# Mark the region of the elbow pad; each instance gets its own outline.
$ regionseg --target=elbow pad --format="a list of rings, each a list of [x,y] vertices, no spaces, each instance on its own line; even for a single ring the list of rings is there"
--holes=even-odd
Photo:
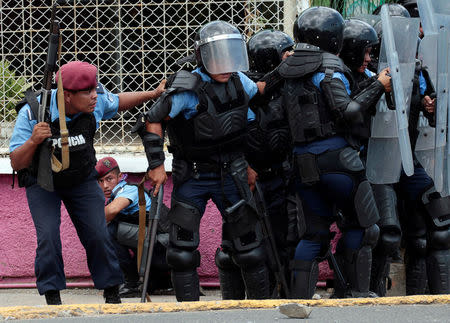
[[[148,132],[144,132],[142,138],[143,143],[149,165],[149,169],[153,169],[163,164],[165,159],[165,155],[163,150],[164,140],[158,135],[154,133]]]
[[[330,109],[332,115],[338,120],[344,118],[344,112],[349,104],[352,100],[349,96],[344,84],[341,80],[334,78],[328,81],[325,79],[321,82],[321,86],[324,96],[325,100],[327,104]]]
[[[171,108],[172,103],[171,96],[165,93],[163,93],[145,114],[145,117],[148,122],[153,123],[160,123],[169,115]]]
[[[382,84],[377,80],[376,80],[353,97],[353,100],[360,104],[364,111],[369,111],[373,116],[376,111],[376,105],[380,98],[384,92],[384,88]]]

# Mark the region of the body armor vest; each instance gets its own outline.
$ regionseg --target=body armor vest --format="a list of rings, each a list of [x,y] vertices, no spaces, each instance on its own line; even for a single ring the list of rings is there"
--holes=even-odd
[[[168,123],[168,132],[171,144],[169,151],[173,153],[175,158],[191,161],[207,161],[211,155],[243,151],[244,137],[247,128],[248,96],[245,91],[238,75],[234,73],[227,83],[210,82],[201,82],[193,91],[197,94],[199,101],[197,108],[198,112],[195,116],[187,120],[180,114]]]
[[[305,44],[307,47],[298,46],[293,55],[284,61],[286,70],[286,80],[284,88],[284,104],[286,108],[292,139],[295,144],[304,144],[327,138],[345,131],[345,127],[336,121],[336,115],[331,107],[328,106],[321,91],[314,85],[311,79],[314,74],[318,72],[325,72],[325,80],[332,77],[334,72],[338,72],[347,73],[348,71],[342,61],[337,56],[321,51],[316,47]],[[284,70],[279,70],[282,75]],[[292,68],[286,68],[289,64]]]
[[[54,185],[58,188],[70,187],[83,182],[86,178],[93,170],[96,163],[96,159],[94,145],[94,137],[96,130],[96,121],[93,113],[82,114],[67,124],[68,131],[70,136],[69,141],[70,167],[58,173],[53,173]],[[60,140],[59,120],[57,119],[51,123],[52,138],[54,149],[54,156],[61,160],[61,147]]]
[[[285,117],[280,93],[276,93],[267,99],[263,107],[254,107],[254,111],[256,115],[255,121],[250,124],[247,137],[247,159],[252,167],[256,169],[271,167],[273,164],[283,162],[286,158],[288,153],[291,149],[291,140],[290,136],[289,125]]]

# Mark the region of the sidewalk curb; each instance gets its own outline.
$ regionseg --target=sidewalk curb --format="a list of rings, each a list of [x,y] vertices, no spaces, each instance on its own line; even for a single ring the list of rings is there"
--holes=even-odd
[[[120,314],[159,313],[187,311],[201,311],[235,309],[267,309],[274,308],[283,304],[293,303],[297,303],[315,307],[337,307],[371,305],[403,305],[426,304],[450,304],[450,295],[423,295],[419,296],[391,297],[376,298],[305,300],[238,300],[212,301],[156,303],[134,303],[112,304],[90,304],[70,305],[48,306],[30,306],[0,307],[0,320],[27,319],[39,319],[60,317],[89,316]]]

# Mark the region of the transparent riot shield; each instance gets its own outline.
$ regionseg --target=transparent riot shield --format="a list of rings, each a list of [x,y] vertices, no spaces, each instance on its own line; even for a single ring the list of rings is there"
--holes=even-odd
[[[383,39],[381,45],[378,72],[390,65],[393,87],[393,94],[396,110],[389,110],[386,101],[385,94],[377,104],[377,111],[372,120],[371,136],[369,140],[366,173],[370,182],[376,184],[397,183],[400,177],[402,166],[407,175],[413,175],[414,169],[411,148],[408,131],[408,118],[415,67],[415,59],[417,47],[417,38],[419,27],[419,19],[414,18],[390,17],[386,9],[382,9]]]
[[[373,27],[379,20],[380,22],[381,17],[378,15],[365,14],[361,14],[354,17],[356,19],[361,20],[369,24]]]
[[[422,62],[422,66],[427,69],[436,91],[435,117],[436,123],[435,129],[431,129],[425,126],[419,125],[418,129],[420,133],[417,143],[415,154],[417,158],[429,175],[433,178],[436,190],[443,195],[447,195],[450,190],[449,169],[450,171],[450,151],[448,145],[450,141],[450,133],[447,129],[450,124],[450,118],[448,118],[449,104],[449,88],[448,70],[450,65],[449,48],[450,38],[449,34],[450,26],[450,1],[446,0],[440,0],[426,1],[418,0],[418,7],[421,18],[424,35],[419,48],[419,58]],[[430,140],[429,135],[434,134],[434,140]]]

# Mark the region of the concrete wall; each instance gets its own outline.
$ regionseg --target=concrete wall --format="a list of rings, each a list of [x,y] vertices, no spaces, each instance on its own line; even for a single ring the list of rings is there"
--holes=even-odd
[[[35,231],[26,200],[25,190],[17,187],[11,188],[11,175],[0,175],[0,279],[13,278],[34,278],[34,262],[36,243]],[[221,218],[215,206],[210,201],[200,227],[201,240],[199,249],[201,254],[201,264],[199,271],[202,283],[217,282],[217,271],[214,261],[215,250],[220,245],[221,235]],[[89,277],[85,252],[77,236],[74,228],[63,205],[62,209],[61,234],[65,272],[67,277]],[[164,203],[170,207],[170,196],[172,189],[172,182],[170,178],[165,188]],[[329,278],[331,274],[327,266],[323,264],[321,268],[321,279]],[[139,174],[130,174],[128,179],[137,181],[141,178]]]

